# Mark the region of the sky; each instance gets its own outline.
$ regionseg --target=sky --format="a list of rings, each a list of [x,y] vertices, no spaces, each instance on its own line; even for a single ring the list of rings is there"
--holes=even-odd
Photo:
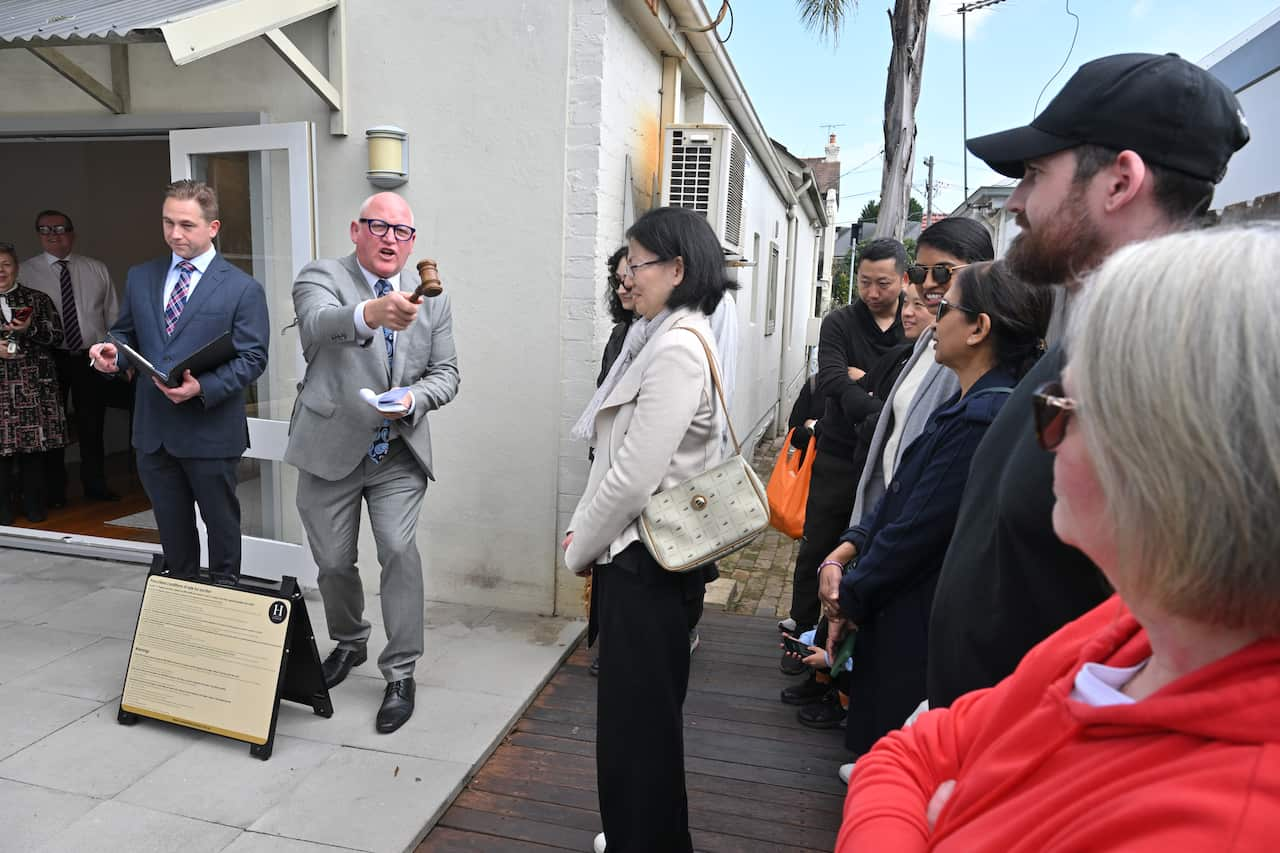
[[[1277,0],[1009,0],[967,16],[967,124],[970,137],[1026,124],[1035,116],[1037,97],[1042,108],[1082,63],[1101,56],[1126,52],[1177,53],[1195,63],[1278,7]],[[890,47],[888,14],[893,0],[861,0],[834,44],[803,27],[793,0],[732,0],[733,30],[725,45],[766,131],[798,157],[822,156],[830,123],[841,147],[842,178],[839,223],[853,222],[866,202],[879,198],[884,90]],[[913,185],[915,197],[925,204],[925,156],[934,156],[935,211],[950,212],[964,201],[961,16],[954,12],[961,0],[933,0],[927,34],[921,93],[916,114],[918,129]],[[969,189],[1008,181],[971,156],[967,157]],[[1075,20],[1066,12],[1066,6],[1079,17],[1079,31],[1072,48]],[[717,0],[703,0],[713,16],[720,8]],[[727,21],[718,29],[722,39],[728,31]]]

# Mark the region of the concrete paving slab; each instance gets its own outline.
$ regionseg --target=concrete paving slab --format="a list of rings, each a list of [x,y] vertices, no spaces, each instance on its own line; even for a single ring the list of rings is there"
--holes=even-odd
[[[392,734],[381,734],[375,731],[374,721],[386,684],[380,679],[352,676],[332,691],[335,715],[329,719],[320,718],[301,706],[282,706],[278,723],[278,732],[331,744],[472,764],[481,756],[487,755],[504,734],[510,721],[521,712],[528,696],[505,696],[418,684],[414,714],[406,724]]]
[[[25,620],[31,623],[66,630],[97,634],[122,639],[132,640],[142,598],[141,593],[117,588],[99,588],[86,595],[43,613],[36,619]]]
[[[97,800],[6,780],[0,779],[0,825],[3,829],[0,845],[4,850],[21,851],[35,850],[97,805]]]
[[[0,665],[0,827],[18,826],[5,808],[23,809],[24,849],[223,850],[239,853],[339,850],[400,851],[409,849],[442,812],[582,633],[583,622],[496,611],[486,607],[426,602],[425,654],[418,666],[418,708],[411,720],[395,734],[379,735],[373,726],[385,685],[375,663],[386,643],[377,594],[369,595],[369,660],[334,691],[335,716],[327,720],[294,703],[282,702],[274,754],[268,763],[251,758],[244,744],[146,719],[129,728],[116,723],[117,704],[145,576],[141,567],[0,549],[0,599],[5,605],[0,644],[9,653]],[[322,657],[332,647],[317,591],[305,595]],[[0,830],[0,849],[8,849],[9,837]]]
[[[401,853],[417,842],[427,821],[434,821],[465,783],[471,769],[470,765],[342,747],[250,828],[256,832],[382,853]],[[441,808],[431,810],[437,802]]]
[[[0,601],[4,601],[5,615],[14,621],[29,622],[54,609],[85,597],[97,590],[98,586],[90,581],[65,581],[37,580],[23,575],[0,584]],[[88,633],[87,628],[80,631]]]
[[[10,624],[0,628],[0,648],[5,651],[0,657],[0,684],[7,683],[28,673],[91,644],[97,640],[97,635],[63,631],[51,628]]]
[[[26,674],[10,683],[17,688],[27,686],[53,693],[104,702],[120,697],[123,689],[124,674],[127,669],[131,645],[129,641],[112,638],[103,638],[94,643]]]
[[[89,850],[124,851],[131,853],[171,853],[176,850],[185,853],[218,853],[233,841],[238,833],[237,829],[148,809],[113,800],[98,805],[40,848],[40,853],[82,853]]]
[[[356,850],[356,848],[347,848],[289,839],[274,835],[267,835],[249,832],[244,832],[233,841],[222,853],[343,853]]]
[[[116,722],[117,706],[111,702],[94,713],[66,726],[0,762],[0,776],[63,791],[102,798],[112,798],[195,741],[210,735],[144,719],[132,727],[122,726]],[[84,702],[70,697],[56,697],[67,702]]]
[[[419,675],[419,686],[429,686],[506,696],[531,697],[584,629],[584,622],[549,619],[532,615],[495,611],[485,623],[465,637],[451,640],[442,646],[440,652]]]
[[[6,759],[58,730],[95,711],[100,705],[96,702],[53,694],[37,690],[2,685],[0,689],[0,759]],[[0,760],[0,777],[13,777],[4,770],[4,762]]]
[[[278,735],[275,741],[272,759],[264,762],[250,756],[247,745],[224,738],[211,737],[199,740],[160,765],[122,792],[115,800],[152,809],[231,826],[248,827],[262,816],[309,773],[337,750],[337,746]]]

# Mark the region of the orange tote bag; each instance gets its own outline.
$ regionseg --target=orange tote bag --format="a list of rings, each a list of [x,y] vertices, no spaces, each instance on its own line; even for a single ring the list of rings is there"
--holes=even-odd
[[[801,452],[791,447],[792,430],[787,436],[778,455],[767,486],[767,495],[770,512],[770,525],[793,539],[800,539],[803,533],[806,506],[815,455],[816,439],[811,437],[801,462]]]

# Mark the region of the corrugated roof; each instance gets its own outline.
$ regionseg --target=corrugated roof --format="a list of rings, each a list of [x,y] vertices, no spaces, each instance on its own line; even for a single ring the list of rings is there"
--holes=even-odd
[[[132,31],[151,29],[185,18],[198,11],[222,4],[226,0],[55,0],[6,0],[0,7],[0,42],[22,42],[55,39],[90,39],[111,36],[123,36]]]

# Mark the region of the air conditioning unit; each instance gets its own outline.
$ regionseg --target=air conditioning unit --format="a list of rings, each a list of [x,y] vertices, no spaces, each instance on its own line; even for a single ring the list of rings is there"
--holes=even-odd
[[[704,124],[678,124],[668,126],[665,131],[665,161],[663,165],[662,204],[689,208],[706,216],[725,250],[740,255],[743,249],[742,232],[743,197],[747,150],[738,136],[729,126]]]

